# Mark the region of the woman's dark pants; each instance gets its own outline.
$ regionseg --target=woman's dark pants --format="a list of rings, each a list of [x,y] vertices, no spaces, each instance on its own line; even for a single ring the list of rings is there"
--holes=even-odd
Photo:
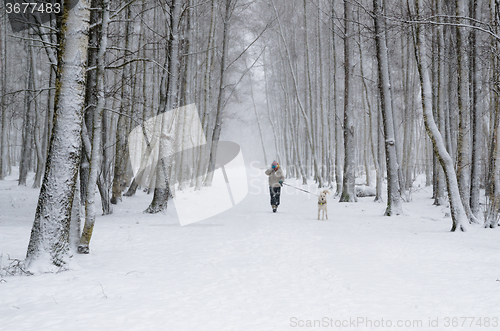
[[[270,194],[271,200],[270,198],[271,205],[273,205],[278,206],[280,203],[280,195],[281,187],[270,187]]]

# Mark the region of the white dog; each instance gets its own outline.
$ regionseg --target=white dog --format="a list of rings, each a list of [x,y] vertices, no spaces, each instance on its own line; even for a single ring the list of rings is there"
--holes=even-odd
[[[320,219],[320,215],[321,211],[323,211],[322,220],[324,220],[326,215],[326,219],[328,219],[327,210],[327,200],[326,195],[331,193],[330,192],[329,190],[323,190],[320,194],[318,198],[318,220]]]

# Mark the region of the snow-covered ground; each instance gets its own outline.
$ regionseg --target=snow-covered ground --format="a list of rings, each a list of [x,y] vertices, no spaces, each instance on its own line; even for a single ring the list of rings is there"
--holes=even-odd
[[[432,206],[430,186],[413,193],[413,202],[404,204],[406,216],[382,217],[385,205],[372,202],[373,198],[363,198],[357,203],[340,203],[330,195],[328,208],[330,220],[317,221],[317,203],[315,197],[287,188],[282,196],[282,203],[276,215],[271,212],[265,176],[254,178],[247,197],[234,208],[204,221],[181,227],[172,204],[164,215],[142,215],[151,197],[142,192],[114,207],[114,215],[98,218],[91,243],[91,255],[75,255],[70,270],[54,274],[7,277],[0,281],[0,330],[253,330],[293,330],[297,329],[368,330],[487,330],[500,328],[500,231],[470,226],[467,233],[450,233],[451,219],[445,216],[446,208]],[[24,259],[37,202],[37,190],[17,186],[13,176],[0,182],[0,251],[3,268],[10,263],[9,259]]]

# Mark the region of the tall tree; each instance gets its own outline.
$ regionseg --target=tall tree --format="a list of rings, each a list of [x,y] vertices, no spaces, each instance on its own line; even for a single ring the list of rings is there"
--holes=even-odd
[[[472,215],[479,215],[480,211],[481,160],[482,156],[483,124],[482,117],[483,111],[480,105],[481,75],[481,71],[479,66],[480,60],[478,52],[478,39],[479,33],[476,29],[470,32],[471,38],[470,47],[471,55],[470,78],[472,94],[471,109],[472,150],[471,161],[471,173],[470,204]],[[471,0],[472,17],[477,20],[481,20],[481,14],[482,0]]]
[[[101,143],[102,135],[101,131],[102,119],[105,103],[105,96],[104,92],[105,84],[105,75],[106,55],[108,39],[109,9],[109,0],[102,0],[102,16],[99,49],[97,57],[97,73],[96,77],[97,83],[97,104],[94,113],[92,132],[92,147],[90,159],[88,182],[85,203],[85,222],[81,238],[78,247],[78,252],[88,254],[89,252],[89,245],[92,234],[96,216],[95,193],[99,174],[98,174],[102,154],[101,147]]]
[[[179,107],[179,81],[181,59],[180,46],[180,42],[182,6],[186,3],[186,0],[172,0],[167,11],[170,17],[169,34],[166,55],[166,63],[168,63],[168,71],[165,71],[162,79],[160,91],[160,103],[158,111],[158,115]],[[171,196],[169,178],[169,174],[171,165],[166,163],[169,162],[161,156],[156,169],[156,181],[153,199],[145,213],[157,213],[166,209],[169,197]],[[168,148],[165,139],[160,139],[160,151],[164,151]],[[161,120],[161,132],[167,132],[166,125],[166,121]]]
[[[34,102],[34,97],[35,93],[31,92],[34,90],[33,86],[34,78],[32,58],[31,54],[32,50],[31,45],[28,45],[28,72],[26,78],[26,89],[24,99],[24,109],[25,115],[24,115],[22,135],[21,158],[19,168],[19,177],[18,184],[26,186],[27,175],[30,168],[33,137],[33,109],[32,105]]]
[[[126,65],[122,70],[121,82],[123,84],[120,91],[120,107],[116,133],[115,163],[111,202],[113,204],[117,204],[121,199],[121,195],[126,186],[127,181],[126,174],[129,161],[129,153],[127,139],[129,131],[129,127],[131,103],[131,91],[130,84],[126,83],[131,80],[131,65]],[[132,13],[129,5],[126,9],[125,34],[124,39],[124,55],[126,59],[130,55],[132,24]]]
[[[6,123],[7,118],[6,114],[7,112],[5,92],[6,94],[6,61],[7,63],[6,54],[6,49],[5,36],[6,38],[5,28],[2,28],[0,32],[0,180],[4,180],[4,148],[6,151],[6,147],[4,143],[4,135],[7,131],[7,127]],[[4,13],[0,13],[0,24],[5,27],[5,22]]]
[[[335,195],[340,197],[342,190],[342,150],[341,146],[343,146],[342,141],[342,125],[341,121],[342,115],[342,109],[338,105],[338,98],[337,81],[335,81],[333,87],[333,109],[334,125],[333,129],[334,133],[335,149],[335,174],[336,190]],[[332,54],[332,58],[333,78],[337,77],[337,56],[336,37],[335,22],[336,12],[335,10],[336,0],[331,0],[331,34]]]
[[[434,150],[443,168],[446,178],[451,210],[452,222],[451,232],[459,230],[466,231],[467,216],[459,193],[457,177],[454,167],[453,160],[447,151],[442,137],[434,120],[432,108],[432,87],[428,70],[426,37],[424,28],[421,24],[417,24],[415,31],[415,52],[420,80],[421,94],[424,123],[428,134],[432,142]],[[422,0],[416,0],[415,4],[417,16],[423,13],[424,4]]]
[[[442,135],[446,135],[446,126],[445,103],[446,94],[445,74],[446,67],[445,64],[445,56],[446,48],[445,50],[444,26],[440,25],[436,27],[437,33],[437,45],[436,45],[438,56],[434,61],[438,61],[437,66],[437,83],[436,85],[437,89],[436,94],[437,98],[436,103],[437,108],[436,111],[438,121],[437,125]],[[436,186],[435,205],[445,205],[445,198],[446,182],[442,166],[438,161],[436,179]],[[438,16],[442,14],[443,0],[437,0],[436,4]]]
[[[465,210],[470,221],[478,222],[476,218],[473,214],[470,207],[470,119],[469,98],[467,60],[467,55],[466,44],[468,31],[464,28],[458,27],[456,30],[457,48],[458,76],[458,100],[459,128],[457,146],[457,174],[460,193]],[[466,0],[456,0],[456,17],[464,17],[467,15],[466,10]]]
[[[208,173],[204,185],[211,186],[214,174],[217,151],[219,141],[222,127],[223,109],[225,102],[226,92],[225,94],[226,86],[225,87],[227,71],[226,64],[228,54],[229,40],[229,26],[232,13],[237,0],[225,0],[223,24],[222,44],[220,64],[219,89],[215,117],[215,126],[212,133],[210,153],[208,169]]]
[[[377,59],[378,77],[378,85],[380,96],[381,110],[383,118],[387,169],[387,182],[388,189],[387,208],[385,212],[386,216],[398,215],[402,213],[401,196],[398,178],[398,168],[399,168],[396,151],[394,127],[392,109],[390,88],[388,59],[383,17],[383,9],[381,0],[373,0],[375,31],[375,38]]]
[[[350,0],[344,0],[344,128],[344,162],[343,185],[342,194],[340,198],[340,202],[353,202],[357,200],[355,193],[355,136],[354,109],[352,92],[353,84],[352,43],[354,43],[354,21],[353,6]]]
[[[500,144],[499,140],[500,134],[500,98],[499,94],[500,88],[500,74],[498,54],[500,49],[499,44],[500,40],[496,38],[490,38],[490,46],[493,51],[491,55],[492,70],[491,77],[493,87],[490,93],[490,121],[491,125],[489,158],[486,189],[485,194],[487,198],[487,210],[485,217],[484,228],[496,228],[499,221],[500,199]],[[498,35],[500,28],[500,3],[495,0],[489,1],[490,17],[490,24],[494,33]]]
[[[30,240],[27,252],[26,263],[29,268],[42,271],[51,270],[57,267],[64,267],[69,257],[69,227],[75,187],[80,159],[82,122],[84,106],[85,75],[87,62],[88,40],[87,31],[89,27],[90,15],[90,4],[88,0],[72,0],[65,3],[60,34],[58,75],[56,79],[55,112],[53,129],[45,173],[40,193]]]

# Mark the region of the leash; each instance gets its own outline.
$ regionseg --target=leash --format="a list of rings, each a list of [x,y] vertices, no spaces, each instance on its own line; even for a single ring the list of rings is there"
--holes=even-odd
[[[296,189],[312,195],[318,196],[320,196],[309,191],[299,188],[296,187],[285,183],[283,182],[282,184]]]

